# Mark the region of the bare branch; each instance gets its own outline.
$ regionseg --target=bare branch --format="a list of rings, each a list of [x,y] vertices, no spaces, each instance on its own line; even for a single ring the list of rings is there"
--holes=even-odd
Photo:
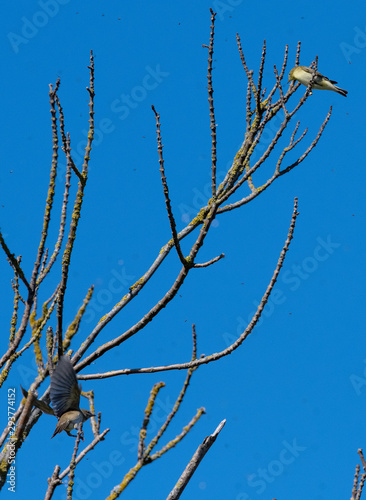
[[[56,330],[59,360],[63,353],[63,311],[64,297],[68,279],[68,275],[72,252],[81,212],[84,190],[86,184],[91,150],[94,134],[94,98],[95,94],[94,89],[94,60],[93,53],[91,50],[90,61],[90,85],[87,89],[90,97],[89,104],[89,127],[87,143],[85,148],[85,152],[82,173],[82,179],[79,180],[74,207],[72,214],[69,232],[68,239],[63,255],[62,264],[62,274],[58,296],[57,307],[57,332]]]
[[[245,138],[246,138],[250,131],[251,127],[252,111],[251,113],[251,95],[252,97],[251,85],[249,81],[247,85],[246,105],[246,131]]]
[[[18,319],[19,299],[20,301],[21,297],[19,291],[19,284],[18,275],[16,271],[14,274],[14,282],[12,279],[12,286],[14,293],[14,304],[12,316],[10,323],[10,330],[9,343],[11,344],[14,340],[16,331],[16,327]],[[20,258],[18,256],[18,262],[20,262]]]
[[[48,478],[48,488],[46,492],[45,499],[43,500],[50,500],[52,497],[56,487],[61,484],[62,484],[62,482],[59,478],[60,466],[56,465],[54,469],[54,471],[51,477],[52,478]]]
[[[65,333],[63,343],[63,351],[65,352],[70,346],[71,342],[73,338],[79,330],[80,323],[82,319],[87,307],[89,303],[92,298],[94,290],[94,284],[89,289],[85,298],[84,298],[82,306],[79,309],[74,319],[68,327]]]
[[[285,48],[284,60],[282,66],[279,78],[280,78],[280,81],[282,81],[286,67],[287,67],[288,55],[288,45],[286,45]]]
[[[60,129],[63,146],[62,148],[66,156],[67,162],[67,168],[71,168],[77,176],[81,181],[83,180],[81,172],[77,169],[71,156],[70,137],[69,133],[65,134],[64,123],[64,116],[62,107],[57,94],[56,94],[55,98],[58,106],[60,118],[59,117],[60,125]]]
[[[286,118],[288,114],[288,112],[286,108],[284,96],[282,87],[281,83],[281,79],[278,73],[276,66],[274,64],[274,71],[277,83],[277,88],[279,89],[280,97],[280,103],[285,115]]]
[[[212,69],[214,46],[214,37],[215,19],[216,13],[214,13],[212,9],[210,9],[211,15],[211,24],[210,41],[208,49],[208,71],[207,75],[208,85],[208,98],[209,104],[210,124],[212,144],[211,147],[211,187],[212,197],[216,197],[216,174],[217,152],[216,127],[216,123],[214,106],[212,78]]]
[[[259,71],[257,88],[256,99],[256,103],[257,113],[260,108],[260,105],[262,88],[263,72],[266,54],[266,42],[264,39],[263,43],[261,59],[260,67]]]
[[[247,77],[249,83],[252,89],[253,94],[256,100],[257,93],[257,90],[253,81],[253,71],[250,71],[246,63],[243,51],[239,34],[237,32],[236,36],[239,53],[241,61]]]
[[[145,452],[145,441],[147,433],[147,429],[153,409],[157,395],[161,388],[165,387],[165,382],[155,383],[152,389],[150,395],[145,411],[145,415],[141,429],[139,435],[138,452],[137,456],[139,461],[142,460]]]
[[[78,450],[80,441],[82,437],[83,431],[83,424],[81,421],[78,426],[78,430],[74,448],[69,468],[70,468],[68,485],[67,490],[67,500],[72,500],[73,489],[74,481],[74,476],[76,465],[76,457]]]
[[[156,111],[154,106],[151,106],[156,118],[157,136],[158,149],[160,170],[161,177],[166,206],[167,211],[171,229],[173,239],[176,250],[180,260],[184,267],[188,267],[188,263],[184,257],[180,246],[179,241],[177,234],[175,220],[172,212],[171,203],[169,196],[169,191],[165,174],[163,154],[163,147],[161,138],[160,125],[160,115]]]
[[[219,433],[220,433],[226,422],[226,420],[223,420],[212,434],[206,437],[203,442],[198,448],[192,458],[183,472],[176,485],[168,496],[166,500],[175,500],[179,499],[182,493],[193,475],[199,464],[212,445],[213,445]]]
[[[301,41],[299,41],[297,45],[297,49],[295,62],[295,66],[298,66],[300,61],[300,55],[301,45]]]
[[[355,474],[354,478],[352,491],[351,500],[355,500],[357,493],[359,477],[360,470],[360,466],[361,465],[357,464],[355,470]]]

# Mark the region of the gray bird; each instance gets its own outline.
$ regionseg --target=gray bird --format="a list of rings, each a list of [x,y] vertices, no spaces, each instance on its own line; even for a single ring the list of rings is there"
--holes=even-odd
[[[62,356],[59,361],[57,366],[51,376],[50,395],[53,409],[44,402],[37,399],[33,404],[45,413],[54,415],[59,419],[52,437],[64,430],[70,436],[77,437],[71,434],[72,429],[77,428],[80,422],[84,422],[94,415],[88,410],[79,408],[80,400],[81,386],[77,381],[76,375],[70,360],[67,356]],[[27,397],[28,393],[21,387],[22,392],[24,397]]]

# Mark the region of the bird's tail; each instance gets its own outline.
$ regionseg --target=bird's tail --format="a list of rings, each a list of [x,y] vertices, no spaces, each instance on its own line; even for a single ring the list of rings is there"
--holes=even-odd
[[[39,408],[43,412],[47,414],[54,415],[54,412],[52,408],[46,403],[38,399],[35,399],[35,400],[33,403],[35,407]],[[20,386],[24,398],[27,398],[28,396],[28,391],[27,391],[21,386]]]
[[[335,91],[341,95],[345,97],[347,97],[348,91],[340,88],[338,86],[334,85]]]

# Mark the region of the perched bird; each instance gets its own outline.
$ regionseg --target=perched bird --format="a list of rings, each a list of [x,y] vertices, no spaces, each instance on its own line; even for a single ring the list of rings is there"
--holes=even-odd
[[[67,356],[62,356],[59,361],[57,366],[51,376],[50,395],[53,409],[46,403],[37,399],[34,404],[45,413],[54,415],[59,419],[52,437],[65,430],[68,435],[74,437],[70,432],[75,428],[77,428],[79,423],[87,420],[93,415],[89,410],[81,409],[79,406],[80,402],[81,386],[77,381],[76,375],[70,360]],[[24,397],[27,397],[28,393],[21,387],[22,392]]]
[[[318,72],[316,72],[313,82],[312,88],[322,90],[329,90],[334,91],[346,97],[348,92],[345,90],[340,88],[335,85],[337,82],[329,79]],[[304,66],[295,66],[289,73],[289,81],[296,80],[307,87],[313,75],[313,71],[311,68]]]

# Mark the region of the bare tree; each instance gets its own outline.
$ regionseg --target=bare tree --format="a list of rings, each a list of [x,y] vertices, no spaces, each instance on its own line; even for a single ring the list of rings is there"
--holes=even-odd
[[[63,354],[71,351],[74,368],[80,380],[104,379],[128,374],[161,372],[169,370],[187,370],[186,380],[172,410],[153,439],[146,444],[147,430],[158,392],[164,384],[157,384],[152,388],[141,427],[135,466],[113,488],[108,499],[116,499],[144,466],[159,458],[182,440],[204,413],[204,408],[200,408],[178,436],[170,440],[168,444],[156,451],[157,444],[179,409],[195,370],[203,364],[214,362],[230,354],[240,346],[252,331],[259,319],[275,284],[292,240],[297,216],[297,199],[295,199],[289,229],[275,269],[253,318],[237,340],[221,352],[199,356],[197,352],[197,337],[194,324],[192,330],[192,358],[182,363],[172,362],[168,365],[119,370],[85,375],[81,371],[93,362],[138,333],[173,300],[190,272],[212,265],[224,257],[223,253],[206,262],[199,262],[199,254],[215,218],[226,212],[238,209],[255,199],[283,175],[288,173],[305,159],[317,144],[331,115],[331,107],[316,136],[299,154],[295,161],[286,164],[286,155],[303,141],[307,128],[298,136],[300,121],[296,122],[288,135],[288,144],[277,154],[275,147],[299,110],[306,102],[311,92],[311,82],[303,95],[291,106],[289,101],[301,84],[292,82],[286,91],[282,85],[288,61],[288,46],[279,71],[275,66],[273,88],[269,91],[263,86],[263,73],[266,56],[266,42],[263,43],[259,72],[256,82],[245,60],[239,35],[237,41],[241,61],[247,80],[246,109],[246,125],[243,142],[222,182],[217,183],[216,126],[212,79],[213,65],[215,13],[211,10],[211,30],[209,44],[204,46],[208,52],[208,95],[211,137],[211,199],[183,229],[178,230],[171,203],[165,170],[160,114],[152,107],[156,122],[158,160],[160,168],[161,180],[172,237],[163,247],[150,267],[108,313],[98,320],[84,341],[80,341],[78,335],[80,325],[94,292],[92,284],[87,292],[82,305],[70,325],[66,327],[64,319],[64,304],[73,252],[84,198],[94,134],[94,60],[92,52],[90,57],[89,110],[89,131],[82,168],[78,169],[73,160],[70,135],[65,131],[64,113],[59,96],[60,79],[50,87],[51,122],[53,139],[53,155],[41,235],[33,271],[28,277],[23,270],[21,257],[13,255],[0,231],[0,244],[15,274],[11,284],[14,296],[14,307],[10,321],[9,345],[2,354],[0,362],[1,369],[0,386],[7,380],[10,371],[25,351],[33,348],[39,374],[30,386],[27,397],[14,412],[0,439],[2,446],[1,459],[0,486],[4,486],[13,458],[17,455],[42,413],[39,408],[33,408],[36,397],[35,393],[52,372],[53,367]],[[159,271],[163,262],[172,250],[182,265],[172,285],[150,310],[145,313],[134,325],[107,343],[97,344],[99,335],[107,326],[143,289],[153,275]],[[51,498],[55,490],[65,477],[69,476],[68,498],[72,498],[73,480],[76,466],[108,433],[109,429],[101,430],[101,412],[91,418],[94,439],[80,451],[81,424],[69,466],[64,471],[56,464],[52,477],[48,479],[47,499]],[[65,155],[67,164],[57,242],[52,250],[47,247],[52,215],[55,210],[55,197],[57,169],[60,154]],[[204,455],[215,440],[223,426],[223,421],[211,436],[200,446],[176,488],[171,492],[169,499],[178,498]],[[274,137],[257,160],[254,153],[268,125],[281,118]],[[55,269],[55,265],[61,258],[61,277],[55,289],[47,290],[44,281]],[[79,182],[72,209],[71,222],[67,226],[67,214],[70,209],[69,190],[73,180]],[[257,184],[257,174],[265,163],[273,165],[271,174],[264,183]],[[180,242],[191,233],[195,233],[195,240],[186,256],[183,252]],[[234,202],[231,198],[246,184],[251,192]],[[91,391],[84,394],[89,400],[91,413],[95,414],[93,395]],[[47,406],[50,400],[48,387],[40,398]],[[49,297],[43,304],[39,304],[40,290]],[[301,46],[298,42],[295,64],[299,64]],[[313,66],[315,75],[317,64],[316,57]]]

